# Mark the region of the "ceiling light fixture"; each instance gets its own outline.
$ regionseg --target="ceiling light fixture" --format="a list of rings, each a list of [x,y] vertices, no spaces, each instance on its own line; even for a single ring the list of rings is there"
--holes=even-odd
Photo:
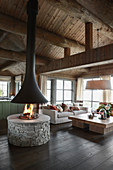
[[[97,89],[102,90],[106,90],[111,89],[111,85],[110,80],[90,80],[92,81],[87,81],[86,85],[86,89],[99,90]]]
[[[97,89],[102,90],[106,90],[111,89],[111,84],[110,80],[90,80],[92,81],[87,81],[86,85],[86,89],[99,90]],[[97,29],[97,47],[99,47],[99,29]]]

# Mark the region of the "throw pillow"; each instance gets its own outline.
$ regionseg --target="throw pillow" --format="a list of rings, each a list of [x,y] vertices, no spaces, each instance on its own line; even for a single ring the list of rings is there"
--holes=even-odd
[[[56,105],[58,112],[63,112],[63,108],[59,105],[57,107]]]
[[[69,111],[69,109],[68,105],[67,105],[63,103],[62,102],[62,107],[64,112],[67,111]]]
[[[74,107],[71,106],[70,109],[71,113],[72,112]]]
[[[79,107],[74,107],[73,110],[80,110]]]
[[[56,106],[52,105],[51,104],[50,109],[57,110]]]
[[[50,109],[50,105],[47,105],[47,109]]]

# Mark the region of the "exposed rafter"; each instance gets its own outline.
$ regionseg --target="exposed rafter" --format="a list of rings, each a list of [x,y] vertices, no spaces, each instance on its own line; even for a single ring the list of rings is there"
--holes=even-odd
[[[0,48],[0,58],[6,60],[16,61],[21,62],[25,62],[26,60],[26,53],[20,52],[14,52],[9,50],[5,50]],[[48,60],[45,60],[45,57],[43,60],[43,57],[38,57],[37,55],[36,60],[36,64],[40,65],[44,65],[48,63]]]
[[[61,36],[46,30],[38,27],[36,30],[36,38],[43,39],[51,44],[65,48],[63,47],[76,47],[78,50],[78,52],[84,51],[84,45],[82,45],[75,41]],[[22,21],[18,20],[13,17],[7,15],[1,14],[0,15],[0,29],[5,31],[20,35],[26,35],[26,23]]]
[[[14,76],[14,74],[9,71],[3,71],[5,72],[0,71],[0,76]]]
[[[5,71],[9,69],[9,68],[14,66],[18,63],[15,61],[7,61],[7,62],[3,64],[0,68],[0,71]]]
[[[99,19],[99,15],[97,16],[94,15],[96,14],[92,14],[88,9],[85,8],[88,6],[85,6],[85,7],[78,3],[80,1],[78,0],[78,2],[74,0],[45,0],[49,3],[56,8],[58,8],[66,12],[66,14],[68,10],[68,15],[72,16],[79,19],[83,22],[85,22],[83,23],[89,22],[93,23],[96,29],[99,28],[101,28],[101,33],[108,37],[109,38],[113,40],[113,29],[102,21],[103,20]],[[97,2],[98,1],[94,2],[97,3]],[[100,2],[103,3],[103,1]]]

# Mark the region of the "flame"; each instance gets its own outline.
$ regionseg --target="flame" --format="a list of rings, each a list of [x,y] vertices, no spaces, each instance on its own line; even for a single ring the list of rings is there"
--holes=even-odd
[[[32,117],[33,115],[33,104],[30,104],[28,109],[27,106],[29,104],[26,104],[24,108],[23,115],[29,113],[31,115],[28,117]]]

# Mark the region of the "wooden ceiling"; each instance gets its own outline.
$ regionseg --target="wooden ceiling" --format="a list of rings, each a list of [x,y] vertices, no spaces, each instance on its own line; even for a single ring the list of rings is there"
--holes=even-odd
[[[69,0],[71,1],[65,0],[39,0],[39,10],[37,18],[36,41],[36,53],[37,65],[46,65],[52,60],[56,60],[60,59],[64,57],[64,48],[69,47],[71,51],[71,55],[79,53],[85,51],[85,22],[92,22],[94,27],[93,32],[93,48],[99,47],[113,43],[113,34],[112,30],[113,26],[113,2],[110,0],[93,0],[93,2],[90,0],[84,1],[86,0]],[[25,67],[26,45],[26,26],[27,20],[26,7],[28,0],[0,0],[0,74],[14,75],[25,74]],[[82,70],[78,69],[79,70],[68,71],[68,75],[72,74],[72,77],[81,76],[82,73],[86,73],[88,71],[85,69]],[[97,28],[100,28],[99,39],[97,39]],[[66,72],[62,72],[62,75],[66,75]]]

